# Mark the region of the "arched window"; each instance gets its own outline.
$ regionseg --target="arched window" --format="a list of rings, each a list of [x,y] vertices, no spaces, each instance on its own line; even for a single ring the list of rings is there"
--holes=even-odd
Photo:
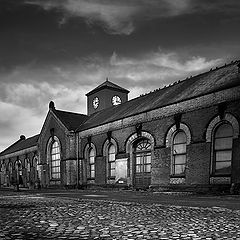
[[[30,159],[25,159],[25,167],[27,170],[27,172],[30,172],[31,168]]]
[[[145,140],[140,141],[136,146],[135,151],[135,157],[136,161],[135,162],[136,174],[146,173],[150,173],[151,171],[151,145],[149,141],[145,139]]]
[[[58,142],[59,141],[54,141],[51,147],[51,178],[54,179],[60,179],[60,146]]]
[[[181,131],[179,131],[174,135],[172,143],[172,175],[175,176],[183,176],[185,175],[186,161],[186,152],[187,138],[185,132]]]
[[[116,173],[115,175],[115,164],[116,166],[115,162],[116,150],[114,145],[112,144],[111,144],[108,149],[108,175],[111,179],[111,177],[115,177]]]
[[[95,153],[92,147],[91,149],[90,147],[88,156],[89,160],[89,166],[90,178],[95,178]]]
[[[12,163],[12,162],[9,162],[8,167],[9,172],[11,175],[13,170]]]
[[[21,175],[22,177],[22,162],[19,160],[15,162],[15,170],[17,170],[20,176]]]
[[[213,150],[213,156],[212,173],[215,175],[230,175],[231,173],[232,150],[233,136],[233,130],[232,126],[228,123],[224,123],[217,127],[214,133]]]

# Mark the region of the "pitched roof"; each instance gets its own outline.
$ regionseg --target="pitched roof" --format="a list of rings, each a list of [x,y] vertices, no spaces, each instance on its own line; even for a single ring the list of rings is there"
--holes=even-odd
[[[37,146],[37,142],[38,140],[39,134],[28,138],[27,139],[20,137],[21,138],[10,146],[0,153],[0,156],[2,156],[19,151],[25,149],[35,146]]]
[[[98,112],[91,115],[78,129],[80,131],[84,130],[117,120],[162,107],[194,98],[214,92],[240,85],[239,75],[238,71],[240,62],[237,61],[224,66],[187,79],[182,81],[179,81],[161,89],[156,90],[153,92],[139,97],[131,100],[120,105],[111,107]]]
[[[53,109],[53,111],[58,118],[65,126],[68,130],[76,130],[88,117],[87,115],[76,113],[64,111]]]
[[[101,84],[86,94],[86,96],[88,96],[96,92],[97,92],[102,89],[105,88],[116,90],[126,93],[130,93],[129,92],[127,89],[123,88],[120,86],[111,82],[107,79],[106,80],[106,81]]]

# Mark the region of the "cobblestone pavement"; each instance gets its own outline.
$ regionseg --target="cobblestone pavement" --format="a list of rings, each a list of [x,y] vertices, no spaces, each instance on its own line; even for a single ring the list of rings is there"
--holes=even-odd
[[[101,200],[51,198],[38,195],[10,195],[6,196],[0,196],[0,239],[60,239],[132,239],[204,239],[240,239],[240,210],[233,210],[221,208],[183,207],[173,206],[169,206],[158,204],[148,204],[129,202],[121,202]]]

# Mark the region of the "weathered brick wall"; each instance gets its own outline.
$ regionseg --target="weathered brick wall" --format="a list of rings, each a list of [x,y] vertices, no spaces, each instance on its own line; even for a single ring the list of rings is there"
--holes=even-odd
[[[95,177],[95,183],[98,184],[104,184],[102,185],[106,184],[106,161],[104,157],[96,157],[95,162],[96,166]]]
[[[232,182],[236,183],[240,183],[240,138],[236,139],[234,139],[233,144],[233,153],[232,170]]]
[[[152,158],[152,179],[151,177],[152,185],[155,186],[165,186],[169,184],[170,174],[170,167],[171,149],[169,148],[161,148],[159,149],[155,149]]]
[[[210,144],[208,143],[195,143],[197,144],[192,144],[188,146],[187,147],[187,163],[186,180],[186,184],[190,185],[195,184],[207,184],[209,183],[210,163]]]

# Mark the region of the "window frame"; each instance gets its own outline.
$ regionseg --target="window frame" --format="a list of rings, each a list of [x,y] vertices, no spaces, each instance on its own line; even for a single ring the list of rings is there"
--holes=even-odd
[[[135,161],[135,174],[150,174],[152,169],[152,161],[151,142],[147,139],[142,139],[136,142],[134,149]],[[147,161],[148,157],[150,157],[150,162]],[[146,146],[141,146],[141,150],[139,147],[140,145],[144,145]],[[151,167],[149,168],[151,169],[147,170],[149,166]],[[138,163],[138,159],[140,160]],[[139,168],[139,172],[138,170]]]
[[[110,143],[108,146],[107,156],[108,172],[108,178],[111,179],[115,179],[116,175],[116,148],[114,144]],[[112,148],[114,148],[114,151],[112,152],[110,152],[111,147]],[[113,158],[115,160],[112,160],[112,158],[110,156],[114,156]],[[115,173],[113,174],[112,175],[112,170]]]
[[[172,158],[171,165],[171,177],[181,178],[185,178],[186,177],[186,173],[187,157],[187,147],[188,143],[187,138],[187,134],[182,129],[178,129],[172,136],[171,147],[171,160]],[[182,133],[185,135],[185,142],[175,143],[175,139],[178,134],[179,134]],[[185,151],[180,153],[174,153],[174,146],[181,145],[182,145],[184,144]],[[176,164],[176,157],[179,156],[183,156],[185,157],[185,161],[184,163]],[[184,166],[184,171],[181,173],[176,173],[176,166]]]
[[[233,147],[234,131],[233,127],[231,123],[227,121],[221,121],[223,122],[219,122],[215,127],[213,131],[212,140],[212,152],[211,171],[211,176],[216,177],[227,177],[231,176],[232,172],[232,168],[233,152]],[[220,139],[224,139],[222,138],[231,138],[231,148],[226,147],[226,148],[215,149],[215,146],[216,140]],[[216,169],[217,164],[215,163],[219,162],[229,162],[230,164],[230,172],[228,173],[218,173]],[[217,137],[216,136],[217,133],[219,129],[219,128],[224,125],[228,125],[230,128],[231,126],[232,134],[231,136]],[[217,153],[228,152],[226,151],[230,151],[231,153],[231,159],[227,161],[218,161],[216,160],[217,156],[216,157]]]
[[[60,180],[61,178],[61,147],[60,142],[54,139],[55,140],[51,142],[50,150],[49,155],[50,153],[50,172],[51,180]],[[55,147],[53,147],[56,142],[57,146]],[[55,156],[55,159],[53,159],[53,156]],[[53,169],[56,169],[56,171],[54,170],[53,172]],[[52,151],[55,150],[55,152]],[[56,177],[53,176],[56,175]]]
[[[90,147],[88,150],[88,158],[89,174],[89,178],[90,180],[94,180],[96,176],[96,166],[95,161],[96,155],[93,147]],[[93,155],[91,157],[91,153],[92,151]]]

